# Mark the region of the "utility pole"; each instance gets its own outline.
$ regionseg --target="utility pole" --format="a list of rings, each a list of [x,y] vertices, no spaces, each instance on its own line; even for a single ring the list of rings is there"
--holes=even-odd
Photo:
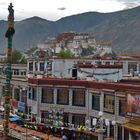
[[[3,96],[5,100],[5,106],[4,104],[5,109],[4,116],[4,124],[3,122],[4,130],[4,140],[8,140],[9,128],[8,129],[9,125],[9,121],[10,107],[11,90],[11,75],[12,75],[11,71],[12,55],[12,39],[15,32],[14,27],[14,12],[13,7],[11,2],[8,8],[9,13],[8,18],[8,27],[7,31],[5,35],[6,38],[8,38],[8,42],[7,55],[6,73],[6,77],[5,90]]]

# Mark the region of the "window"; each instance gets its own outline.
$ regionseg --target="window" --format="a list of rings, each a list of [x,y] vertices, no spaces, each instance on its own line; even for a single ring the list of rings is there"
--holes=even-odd
[[[53,89],[51,88],[42,88],[42,98],[41,102],[44,103],[53,103]]]
[[[97,61],[96,63],[97,65],[101,65],[103,63],[101,61]]]
[[[20,99],[20,89],[18,88],[14,88],[14,99],[17,101],[21,100]]]
[[[72,77],[75,77],[76,80],[77,77],[77,69],[72,69]]]
[[[137,63],[133,63],[129,62],[128,66],[128,70],[129,74],[131,72],[137,71]]]
[[[40,71],[44,71],[44,62],[40,62]]]
[[[70,90],[66,89],[62,88],[64,89],[58,89],[57,92],[57,104],[63,104],[68,105],[69,103],[69,91]]]
[[[21,95],[21,102],[26,102],[27,96],[27,91],[26,90],[22,90]]]
[[[73,90],[73,105],[76,106],[85,106],[85,91],[83,90]]]
[[[100,110],[100,95],[94,94],[96,95],[92,95],[92,109],[99,110]]]
[[[79,125],[85,125],[85,116],[79,115],[73,115],[72,118],[72,124]]]
[[[13,72],[14,75],[19,75],[19,69],[14,69]]]
[[[29,111],[30,116],[31,115],[32,107],[30,106],[28,107]]]
[[[33,71],[33,62],[29,62],[29,71]]]
[[[39,70],[38,69],[38,64],[39,63],[35,62],[35,71]]]
[[[24,75],[24,72],[21,71],[21,75]]]
[[[38,89],[34,88],[32,90],[32,100],[37,100],[37,90]]]
[[[104,94],[104,111],[108,113],[114,114],[114,104],[115,98],[114,100],[114,95],[106,94]]]
[[[31,94],[32,90],[31,92],[31,87],[29,87],[28,98],[31,99],[32,99]]]
[[[35,88],[29,88],[28,98],[32,100],[35,100],[36,102],[37,98],[37,89]]]
[[[92,64],[90,63],[92,62],[89,61],[85,62],[85,64]]]
[[[125,113],[126,109],[126,101],[122,99],[120,99],[119,102],[119,115],[121,116],[125,116],[125,115],[126,111]]]
[[[21,75],[26,75],[26,71],[21,71]]]
[[[110,62],[107,62],[104,64],[109,65],[110,65]]]

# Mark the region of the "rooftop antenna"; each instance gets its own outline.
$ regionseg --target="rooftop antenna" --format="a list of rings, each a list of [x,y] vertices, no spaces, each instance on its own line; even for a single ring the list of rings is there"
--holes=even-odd
[[[11,90],[11,71],[12,55],[12,39],[15,32],[14,27],[14,12],[12,3],[12,1],[8,7],[9,14],[8,17],[8,28],[6,32],[5,36],[8,40],[7,56],[6,72],[6,81],[5,88],[3,96],[5,100],[5,104],[4,105],[5,109],[4,116],[4,124],[3,122],[4,128],[4,140],[8,140],[9,138],[8,139],[9,129],[9,122],[10,106]]]

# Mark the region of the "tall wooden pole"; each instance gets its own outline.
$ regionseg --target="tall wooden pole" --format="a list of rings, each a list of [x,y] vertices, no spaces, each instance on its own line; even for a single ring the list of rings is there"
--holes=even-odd
[[[7,58],[6,73],[6,78],[5,91],[3,96],[5,100],[5,104],[4,105],[5,109],[4,120],[4,139],[7,140],[8,140],[9,128],[9,122],[10,106],[11,90],[11,70],[12,54],[12,39],[15,32],[14,27],[14,12],[13,7],[11,2],[8,8],[9,13],[8,18],[8,27],[7,31],[5,35],[6,38],[8,38],[8,43],[7,54]]]

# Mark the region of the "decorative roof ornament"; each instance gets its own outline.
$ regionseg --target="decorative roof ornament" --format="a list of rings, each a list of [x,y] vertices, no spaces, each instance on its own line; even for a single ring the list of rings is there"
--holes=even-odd
[[[6,38],[10,38],[14,35],[15,31],[14,26],[14,12],[13,7],[11,2],[8,8],[9,13],[8,18],[8,30],[6,32],[5,36]]]
[[[39,50],[38,53],[38,58],[45,58],[45,51],[41,50]]]

